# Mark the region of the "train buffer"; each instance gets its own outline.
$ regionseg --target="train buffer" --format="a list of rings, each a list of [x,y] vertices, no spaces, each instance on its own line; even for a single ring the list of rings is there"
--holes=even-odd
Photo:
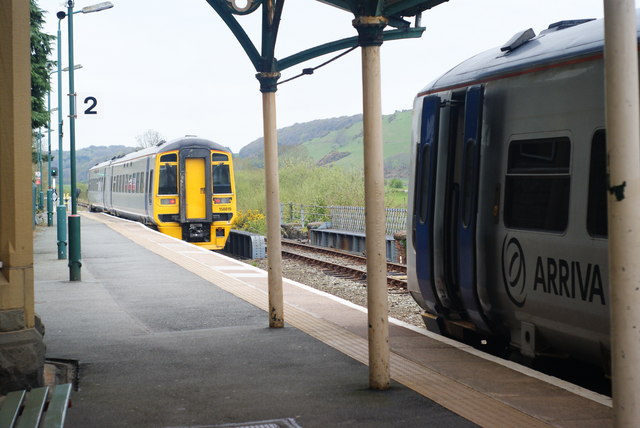
[[[57,385],[51,388],[52,392],[49,394],[50,387],[46,387],[35,388],[28,392],[24,390],[14,391],[9,393],[0,404],[0,427],[15,428],[34,428],[41,427],[46,428],[63,427],[67,409],[71,403],[69,399],[72,385],[66,384]]]

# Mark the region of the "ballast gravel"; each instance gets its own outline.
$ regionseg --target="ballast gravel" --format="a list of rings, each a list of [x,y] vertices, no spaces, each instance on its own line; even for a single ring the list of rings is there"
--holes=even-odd
[[[336,274],[324,270],[298,261],[284,258],[282,261],[283,277],[298,282],[341,298],[363,307],[367,307],[367,295],[366,282],[340,277]],[[389,316],[419,327],[425,327],[420,315],[422,310],[406,290],[399,290],[389,289],[388,297],[389,301]],[[257,267],[267,271],[267,259],[260,259],[247,262]]]

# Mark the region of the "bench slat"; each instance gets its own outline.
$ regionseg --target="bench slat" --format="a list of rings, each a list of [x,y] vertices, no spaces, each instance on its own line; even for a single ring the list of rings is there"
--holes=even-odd
[[[57,385],[54,390],[44,420],[44,428],[61,428],[63,425],[65,420],[72,384],[63,384],[61,385]]]
[[[22,403],[26,393],[23,389],[22,391],[18,391],[10,392],[5,398],[0,409],[0,427],[5,427],[12,428],[15,423]]]
[[[24,410],[20,418],[17,428],[24,428],[37,427],[40,421],[41,416],[45,403],[47,397],[48,387],[43,387],[32,389],[27,398]]]

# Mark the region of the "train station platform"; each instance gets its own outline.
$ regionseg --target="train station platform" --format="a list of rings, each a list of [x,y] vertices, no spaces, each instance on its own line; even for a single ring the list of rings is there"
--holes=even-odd
[[[367,318],[364,309],[296,282],[284,280],[285,329],[268,329],[266,272],[247,264],[163,235],[135,223],[100,214],[82,213],[82,282],[69,282],[67,261],[57,259],[56,227],[38,227],[35,236],[35,306],[46,327],[47,359],[77,360],[79,364],[78,389],[72,393],[73,406],[68,412],[67,427],[435,427],[612,427],[612,412],[608,399],[510,363],[506,365],[473,349],[440,339],[422,329],[391,320],[390,328],[392,388],[386,391],[368,390]]]

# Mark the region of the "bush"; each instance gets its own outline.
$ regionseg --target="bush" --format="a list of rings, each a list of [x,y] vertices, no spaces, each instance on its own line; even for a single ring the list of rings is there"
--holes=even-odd
[[[232,228],[239,230],[242,230],[262,235],[266,235],[266,216],[259,210],[252,210],[242,211],[238,210],[232,222]]]

